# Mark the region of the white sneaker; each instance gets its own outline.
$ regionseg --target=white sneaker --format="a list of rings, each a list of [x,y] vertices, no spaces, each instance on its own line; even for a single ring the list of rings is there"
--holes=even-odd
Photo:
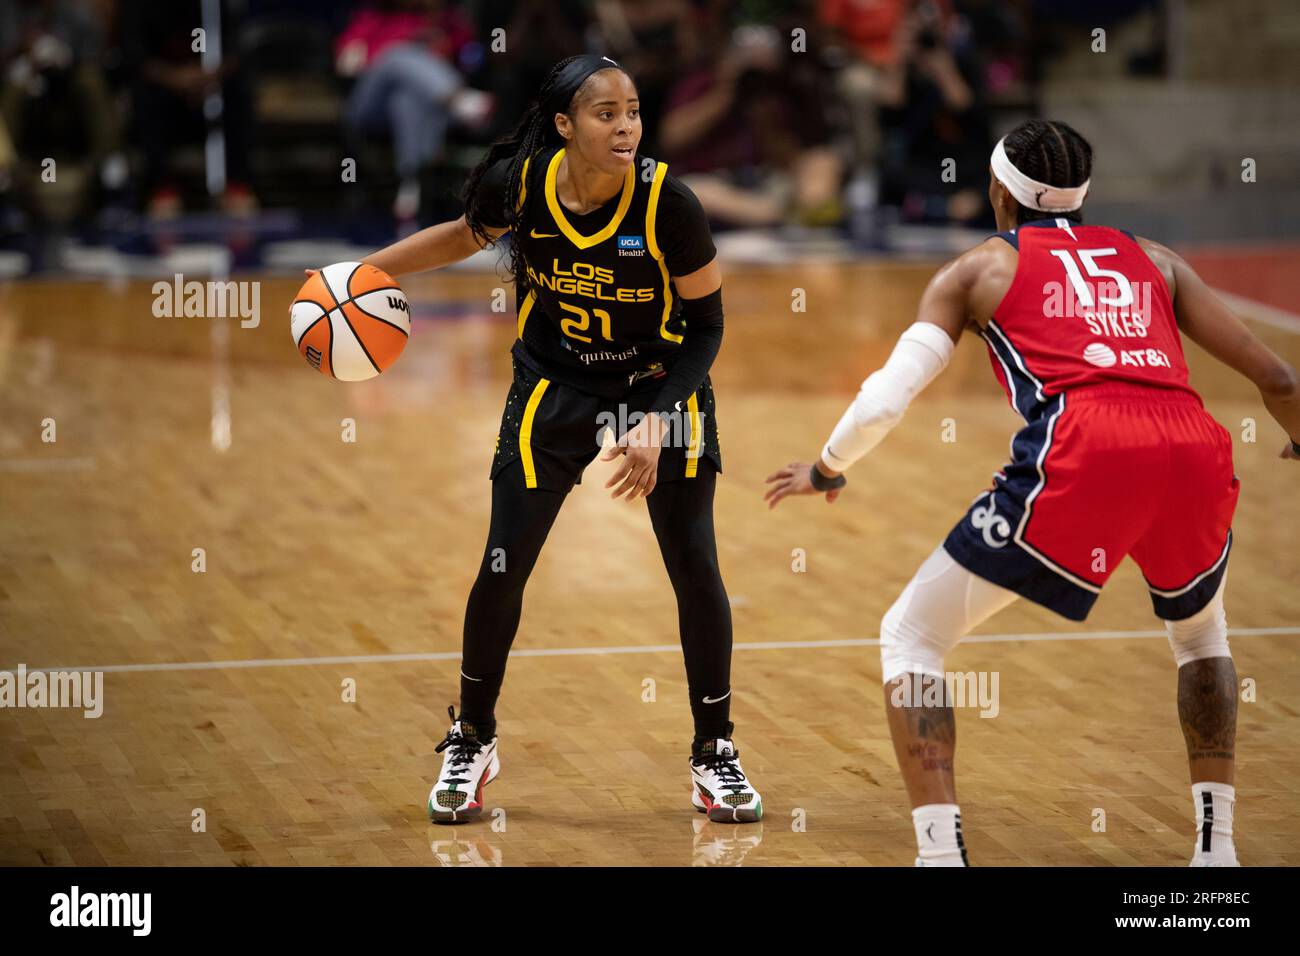
[[[762,815],[761,797],[749,783],[740,764],[738,752],[730,739],[717,738],[706,742],[693,754],[691,760],[692,802],[698,811],[706,813],[711,821],[733,823],[758,821]]]
[[[496,736],[487,742],[480,741],[473,727],[457,718],[453,707],[448,708],[453,723],[445,739],[435,748],[435,752],[445,752],[441,772],[429,795],[427,806],[430,819],[436,823],[456,823],[476,818],[481,814],[483,806],[483,788],[500,774],[500,766]]]

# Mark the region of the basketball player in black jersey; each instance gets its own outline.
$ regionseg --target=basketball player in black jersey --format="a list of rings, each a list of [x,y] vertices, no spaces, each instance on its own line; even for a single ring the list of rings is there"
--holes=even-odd
[[[732,627],[728,600],[718,567],[712,513],[715,479],[721,465],[709,371],[721,344],[723,325],[720,273],[706,217],[694,195],[654,160],[636,152],[642,131],[637,90],[631,78],[609,58],[583,54],[557,63],[514,132],[495,144],[466,182],[464,217],[417,233],[365,259],[394,277],[459,261],[509,233],[519,319],[513,351],[514,380],[503,414],[492,469],[492,514],[482,564],[469,597],[464,628],[459,716],[438,748],[445,758],[427,807],[434,822],[460,822],[482,813],[482,787],[500,773],[494,709],[520,616],[524,586],[566,495],[601,448],[601,432],[608,425],[618,443],[603,458],[621,460],[607,486],[615,499],[643,497],[674,589],[695,729],[691,761],[693,805],[715,821],[748,822],[761,818],[761,800],[741,769],[729,719]]]

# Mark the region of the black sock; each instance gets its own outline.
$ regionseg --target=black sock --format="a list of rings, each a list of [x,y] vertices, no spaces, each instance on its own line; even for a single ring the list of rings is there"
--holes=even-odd
[[[496,726],[494,708],[504,677],[504,671],[494,674],[486,675],[474,680],[461,673],[460,711],[459,716],[462,724],[472,724],[480,740],[488,741],[496,734]]]
[[[711,694],[690,689],[690,697],[696,741],[720,738],[730,738],[734,725],[729,721],[729,708],[731,697],[728,689]],[[721,696],[721,700],[716,699]]]
[[[692,745],[692,756],[697,759],[705,755],[712,755],[715,740],[719,738],[730,739],[734,730],[734,725],[729,721],[724,723],[716,733],[709,732],[703,734],[697,729]]]

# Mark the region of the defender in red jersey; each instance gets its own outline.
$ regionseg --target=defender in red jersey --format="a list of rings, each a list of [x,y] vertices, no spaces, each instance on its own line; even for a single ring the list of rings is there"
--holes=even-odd
[[[889,725],[913,809],[919,865],[967,864],[953,777],[955,723],[946,688],[943,655],[976,626],[1021,596],[1075,620],[1084,620],[1116,564],[1129,555],[1143,571],[1156,615],[1164,620],[1179,672],[1178,707],[1188,753],[1197,831],[1192,865],[1236,865],[1232,828],[1237,681],[1228,646],[1223,596],[1237,488],[1228,433],[1207,412],[1189,382],[1179,332],[1251,380],[1289,439],[1281,457],[1300,458],[1300,391],[1295,370],[1265,347],[1175,252],[1119,229],[1082,224],[1081,210],[1090,181],[1092,149],[1065,123],[1030,120],[999,141],[990,160],[990,196],[1001,232],[939,270],[922,296],[917,322],[904,332],[885,366],[868,378],[813,465],[792,463],[768,477],[770,507],[788,495],[824,492],[832,503],[841,493],[844,471],[897,424],[911,399],[945,367],[963,330],[979,335],[987,344],[993,371],[1025,425],[1013,438],[1011,460],[925,562],[881,622],[881,655]]]

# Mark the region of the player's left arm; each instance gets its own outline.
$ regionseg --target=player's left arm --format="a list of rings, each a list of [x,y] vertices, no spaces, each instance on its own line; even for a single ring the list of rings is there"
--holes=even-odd
[[[987,253],[980,246],[939,269],[923,293],[916,320],[900,337],[885,365],[868,377],[823,446],[821,454],[812,465],[795,461],[768,476],[765,497],[771,507],[788,495],[825,493],[828,504],[836,500],[844,483],[841,474],[873,448],[900,422],[910,402],[947,366],[957,341],[969,322],[971,292]]]
[[[655,487],[655,475],[662,439],[672,431],[664,416],[679,413],[687,400],[703,383],[720,349],[723,329],[721,273],[715,256],[704,266],[686,275],[671,277],[682,304],[682,315],[685,320],[683,339],[674,356],[672,366],[647,416],[601,459],[609,459],[623,453],[625,459],[605,486],[619,485],[612,494],[615,499],[626,492],[629,500],[649,495]]]
[[[684,321],[683,339],[674,356],[671,369],[652,406],[653,412],[668,412],[680,409],[687,399],[701,387],[721,348],[724,323],[721,272],[715,255],[707,264],[686,275],[672,276],[671,280],[682,303],[682,317]]]
[[[675,294],[681,303],[680,315],[684,325],[682,338],[672,357],[667,374],[650,410],[660,415],[680,411],[687,401],[702,385],[721,348],[723,328],[722,277],[707,215],[695,194],[671,173],[667,173],[662,183],[655,231],[658,245]]]

